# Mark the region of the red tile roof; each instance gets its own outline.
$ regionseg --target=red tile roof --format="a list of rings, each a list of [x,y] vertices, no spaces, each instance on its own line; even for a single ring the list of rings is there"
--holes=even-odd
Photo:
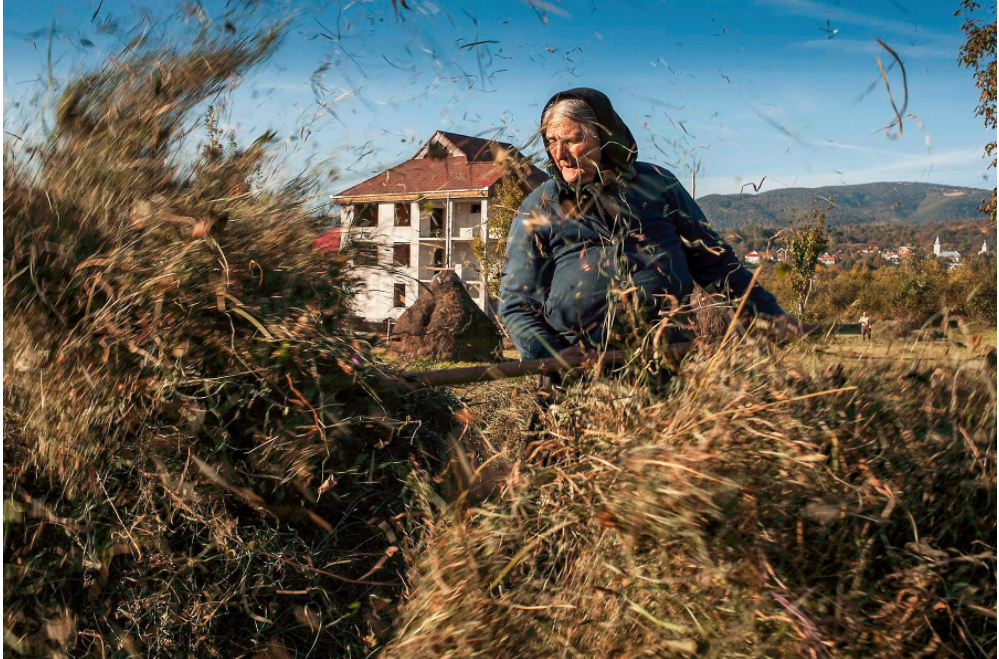
[[[338,227],[330,230],[315,239],[312,245],[313,250],[326,254],[333,252],[339,251],[340,245],[340,235],[341,229]]]
[[[484,139],[439,131],[427,142],[413,158],[403,163],[339,193],[334,197],[372,197],[394,195],[411,195],[463,190],[482,190],[496,183],[503,175],[506,169],[503,163],[506,154],[521,159],[522,155],[513,145]],[[524,187],[535,188],[547,179],[546,174],[534,166],[529,166]],[[446,157],[435,156],[430,150],[432,143],[446,149]]]
[[[485,162],[493,162],[503,157],[504,154],[511,153],[519,155],[519,151],[512,144],[476,137],[463,135],[440,131],[439,133],[470,161]]]

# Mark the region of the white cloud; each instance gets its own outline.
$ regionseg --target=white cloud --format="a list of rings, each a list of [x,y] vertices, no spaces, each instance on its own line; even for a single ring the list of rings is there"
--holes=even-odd
[[[826,5],[814,0],[756,0],[756,4],[769,6],[781,9],[790,14],[824,21],[828,20],[834,29],[843,24],[860,26],[876,30],[911,36],[914,32],[914,26],[912,22],[902,20],[888,19],[834,6]],[[921,37],[934,36],[944,38],[951,35],[930,32],[920,27],[920,33]]]
[[[890,56],[875,40],[848,39],[834,38],[832,39],[815,39],[798,43],[797,47],[813,50],[819,50],[829,52],[839,52],[851,54],[863,54],[880,55],[889,60]],[[910,58],[933,58],[937,57],[955,59],[958,47],[949,48],[944,46],[934,46],[917,44],[894,48],[903,60]]]

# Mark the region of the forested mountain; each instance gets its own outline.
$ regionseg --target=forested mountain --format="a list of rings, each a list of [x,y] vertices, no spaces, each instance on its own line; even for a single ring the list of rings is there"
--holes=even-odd
[[[884,223],[916,225],[984,219],[977,207],[990,192],[981,189],[908,182],[881,182],[868,184],[806,188],[788,188],[743,195],[707,195],[697,200],[712,225],[719,230],[738,230],[750,227],[780,227],[795,216],[801,216],[810,210],[814,201],[825,211],[827,227],[851,224]]]

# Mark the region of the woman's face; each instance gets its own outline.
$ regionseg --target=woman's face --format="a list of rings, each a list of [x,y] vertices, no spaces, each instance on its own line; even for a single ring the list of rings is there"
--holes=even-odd
[[[556,115],[546,129],[545,134],[550,155],[560,170],[563,179],[570,184],[587,184],[595,179],[601,157],[599,140],[581,124],[572,120]]]

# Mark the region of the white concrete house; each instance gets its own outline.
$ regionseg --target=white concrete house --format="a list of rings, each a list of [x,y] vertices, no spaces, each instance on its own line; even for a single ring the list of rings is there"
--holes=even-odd
[[[483,233],[491,201],[512,157],[516,163],[527,161],[513,145],[479,138],[437,131],[411,159],[331,197],[333,202],[341,206],[342,232],[345,241],[367,240],[377,244],[377,264],[360,265],[358,272],[363,281],[363,289],[357,299],[359,316],[371,322],[398,317],[421,293],[421,284],[428,283],[439,270],[454,269],[479,307],[490,312],[471,242]],[[535,167],[526,165],[514,172],[526,193],[546,181],[547,175]]]

